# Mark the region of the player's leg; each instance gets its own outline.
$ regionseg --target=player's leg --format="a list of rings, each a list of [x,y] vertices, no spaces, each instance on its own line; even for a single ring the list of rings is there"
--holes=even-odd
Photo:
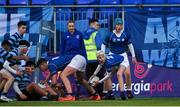
[[[57,100],[58,98],[58,94],[48,85],[47,84],[45,88],[42,88],[51,95],[48,96],[48,98],[51,100]]]
[[[64,68],[64,66],[68,64],[71,60],[73,56],[74,55],[68,55],[70,56],[64,55],[56,57],[55,57],[50,60],[48,65],[49,71],[53,74],[58,74],[58,70]],[[52,85],[54,85],[54,87],[57,82],[57,75],[53,75],[51,78],[52,82]]]
[[[69,79],[67,77],[72,74],[76,75],[75,74],[75,73],[77,70],[81,70],[82,68],[82,67],[86,66],[86,60],[83,56],[79,55],[77,55],[73,57],[71,61],[63,71],[60,76],[65,86],[68,93],[71,94],[72,94],[72,90]]]
[[[81,85],[82,84],[91,94],[91,95],[90,99],[95,100],[101,100],[100,96],[99,95],[95,90],[93,87],[88,84],[87,80],[84,79],[84,72],[78,71],[77,74],[77,79]]]
[[[119,85],[121,93],[121,98],[122,100],[126,100],[126,95],[124,90],[124,86],[123,75],[126,70],[128,71],[128,67],[130,66],[128,58],[127,53],[124,53],[120,55],[124,57],[124,60],[120,63],[120,67],[119,67],[117,75],[118,77]]]
[[[2,78],[1,80],[0,87],[0,92],[2,92],[5,84],[6,84],[7,80]]]
[[[124,90],[124,85],[123,74],[126,69],[126,67],[122,65],[120,65],[119,69],[118,67],[117,78],[118,78],[119,86],[121,97],[122,100],[126,100],[126,98]]]
[[[56,85],[57,83],[57,77],[58,73],[56,74],[54,74],[51,78],[52,81],[51,82],[52,85]]]
[[[104,98],[102,99],[112,99],[110,100],[115,99],[114,92],[113,94],[112,87],[112,82],[111,78],[108,78],[108,79],[104,81],[104,91],[103,89],[104,93],[103,91],[104,95]]]
[[[103,98],[106,97],[106,96],[108,92],[109,85],[110,83],[109,84],[109,79],[108,79],[104,81],[103,86]]]
[[[60,76],[61,76],[63,82],[65,86],[67,91],[69,94],[68,96],[64,98],[60,98],[59,101],[74,101],[75,99],[75,98],[72,94],[72,89],[70,83],[70,82],[67,77],[68,76],[75,73],[76,71],[77,75],[78,79],[80,83],[84,85],[87,89],[93,93],[95,93],[95,92],[92,87],[91,88],[85,79],[83,79],[83,73],[80,72],[85,72],[86,68],[86,60],[83,56],[79,55],[76,55],[71,61],[71,62],[65,69]],[[77,72],[78,70],[79,72],[78,74]]]
[[[128,99],[133,98],[132,90],[131,85],[132,81],[131,78],[130,67],[128,66],[125,71],[124,74],[125,74],[126,84],[127,92],[126,90],[127,94]]]
[[[29,84],[26,88],[26,89],[31,95],[33,92],[33,91],[40,95],[41,96],[47,96],[48,94],[48,92],[47,92],[36,84],[37,83],[32,82],[34,83]]]
[[[67,93],[72,94],[72,90],[70,82],[68,78],[68,76],[69,76],[75,73],[76,71],[77,70],[69,66],[67,66],[60,75],[61,79],[63,82],[66,89]]]
[[[43,88],[43,89],[52,95],[57,95],[57,93],[48,85],[47,84],[45,88]]]
[[[91,95],[90,99],[95,100],[101,100],[100,96],[99,95],[92,86],[91,87],[85,78],[84,80],[84,74],[86,70],[86,60],[83,56],[79,55],[78,55],[75,57],[79,60],[75,60],[77,61],[75,65],[74,63],[74,68],[77,69],[76,75],[77,73],[77,79],[79,82],[81,84],[89,91]]]
[[[68,76],[69,76],[75,73],[77,70],[69,66],[67,66],[60,75],[60,77],[64,85],[67,92],[67,94],[65,98],[59,98],[59,101],[75,101],[75,97],[73,95],[71,84],[69,78],[68,80]]]
[[[76,90],[75,95],[77,99],[80,95],[80,83],[77,78],[77,74],[75,73],[74,72],[75,81],[77,89]]]
[[[6,83],[5,83],[2,91],[1,100],[8,101],[13,101],[11,99],[7,98],[7,95],[8,91],[10,88],[14,80],[14,78],[7,70],[3,69],[1,70],[2,74],[2,78],[6,80]]]
[[[131,75],[129,66],[128,66],[125,71],[124,73],[125,75],[126,81],[126,85],[127,89],[131,89]]]
[[[112,69],[108,69],[108,71],[105,75],[108,73],[109,72],[113,72],[112,73],[111,77],[104,81],[104,85],[106,92],[105,90],[105,95],[104,99],[115,99],[114,92],[113,94],[112,87],[112,82],[111,78],[117,71],[117,70],[114,66]]]

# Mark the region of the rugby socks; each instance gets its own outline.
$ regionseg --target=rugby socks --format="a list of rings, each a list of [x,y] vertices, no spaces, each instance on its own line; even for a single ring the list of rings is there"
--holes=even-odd
[[[97,96],[99,94],[96,92],[90,95],[94,96]]]
[[[7,98],[7,92],[3,92],[2,95],[2,96],[6,96]]]
[[[108,91],[103,91],[103,96],[107,96],[108,95]]]
[[[67,93],[67,95],[75,96],[74,95],[73,93]]]
[[[126,95],[124,91],[121,91],[120,94],[122,100],[126,100]]]
[[[76,79],[76,87],[77,85],[76,92],[76,97],[79,97],[80,93],[80,84]]]
[[[110,97],[114,97],[114,94],[112,90],[109,90],[108,93],[109,98]]]

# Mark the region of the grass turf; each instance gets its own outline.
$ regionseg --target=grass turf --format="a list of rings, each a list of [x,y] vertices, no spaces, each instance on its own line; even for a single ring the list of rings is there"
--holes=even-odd
[[[0,101],[0,106],[180,106],[180,98],[134,98],[134,99],[123,101],[119,99],[113,100],[104,100],[98,101],[84,100],[80,100],[72,102],[66,102],[50,101],[16,101],[7,103],[1,102]]]

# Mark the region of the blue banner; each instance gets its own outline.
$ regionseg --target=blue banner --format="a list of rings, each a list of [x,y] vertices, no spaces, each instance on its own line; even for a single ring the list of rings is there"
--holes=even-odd
[[[136,55],[139,61],[144,61],[142,62],[150,63],[155,65],[173,68],[180,68],[180,17],[180,12],[170,12],[166,11],[162,12],[141,12],[140,13],[136,12],[126,12],[125,17],[125,25],[127,30],[131,35],[133,44],[135,48]]]
[[[131,63],[131,58],[129,58],[130,63],[131,67],[130,69],[131,71],[131,75],[132,81],[131,88],[135,97],[179,97],[180,95],[180,83],[179,79],[180,71],[179,69],[169,68],[162,67],[158,66],[154,66],[149,64],[143,63],[139,63],[135,65]],[[115,74],[112,78],[113,84],[112,83],[112,88],[115,93],[116,96],[120,96],[119,86],[118,82],[117,77]],[[125,86],[125,91],[126,89],[126,84]]]
[[[24,34],[24,39],[32,43],[32,45],[28,54],[29,54],[30,57],[35,58],[36,56],[36,46],[38,42],[41,42],[45,48],[47,47],[49,37],[51,36],[51,33],[49,33],[42,28],[48,27],[50,30],[50,27],[49,27],[53,21],[53,8],[0,8],[0,23],[1,21],[0,28],[0,42],[3,40],[8,38],[8,37],[16,32],[17,32],[17,24],[21,19],[21,21],[25,21],[27,25],[27,31],[25,35]],[[46,52],[45,51],[46,49],[44,49],[42,53],[43,55],[41,56],[46,56]]]

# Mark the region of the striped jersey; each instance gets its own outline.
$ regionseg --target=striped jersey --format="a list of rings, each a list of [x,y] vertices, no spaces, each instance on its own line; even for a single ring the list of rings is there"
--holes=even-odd
[[[19,49],[13,49],[13,50],[9,52],[12,56],[20,56],[19,53]],[[22,62],[12,59],[7,60],[10,62],[10,66],[12,66],[16,64],[18,65],[22,64],[20,63]]]
[[[7,51],[2,48],[0,48],[0,62],[2,63],[6,62],[4,61],[7,60],[11,58],[12,58],[13,55],[11,54]]]
[[[16,82],[18,82],[18,86],[21,91],[25,89],[26,89],[26,88],[31,82],[30,76],[27,72],[23,71],[23,74],[20,76],[16,76],[15,81]]]
[[[11,44],[13,48],[18,48],[19,46],[19,41],[23,40],[23,36],[21,35],[17,32],[13,34],[13,36],[12,34],[8,40]]]

